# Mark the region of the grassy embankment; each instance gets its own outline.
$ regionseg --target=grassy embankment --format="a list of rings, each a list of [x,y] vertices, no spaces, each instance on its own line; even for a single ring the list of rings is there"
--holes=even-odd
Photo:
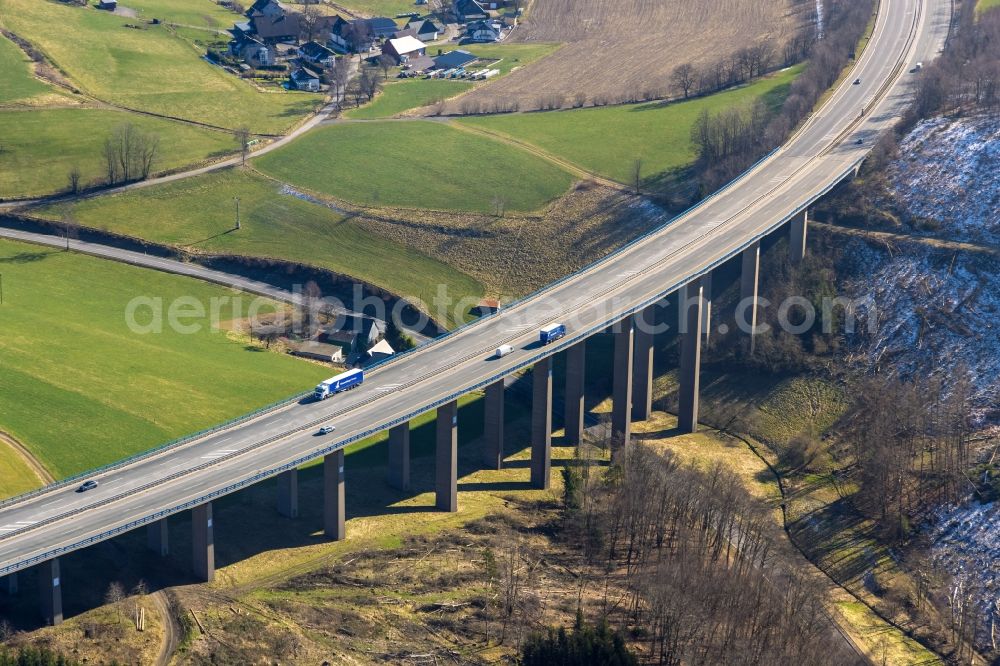
[[[460,95],[476,86],[489,85],[489,81],[476,83],[464,80],[417,79],[390,80],[373,102],[347,112],[345,116],[352,119],[368,120],[391,117],[409,110],[431,105],[439,101]],[[438,50],[445,52],[457,49],[466,50],[484,59],[497,60],[496,64],[487,63],[473,66],[476,69],[499,69],[501,77],[516,68],[525,66],[553,52],[559,46],[548,44],[506,44],[502,45],[486,44],[458,45],[450,44],[446,46],[432,46],[428,48],[428,55],[437,55]]]
[[[0,427],[23,443],[54,476],[60,478],[117,460],[304,390],[330,373],[328,369],[249,346],[244,336],[208,328],[207,316],[199,333],[183,336],[168,325],[167,308],[178,296],[193,297],[208,310],[212,298],[241,295],[203,282],[25,244],[3,241],[0,245],[0,269],[3,275],[4,304],[0,309],[4,333],[0,340],[0,364],[3,368],[3,381],[0,385]],[[127,327],[125,311],[130,301],[137,297],[162,298],[164,313],[163,333],[136,334]],[[231,299],[219,308],[221,323],[232,319],[234,309]],[[137,320],[149,322],[149,310],[139,310]],[[244,314],[253,297],[242,294]]]
[[[277,258],[313,265],[369,282],[396,294],[419,298],[429,304],[439,284],[444,284],[451,295],[481,297],[484,288],[471,277],[439,261],[375,235],[334,210],[281,193],[281,185],[260,176],[237,170],[229,170],[159,186],[52,207],[35,212],[43,217],[60,221],[65,215],[80,224],[134,236],[199,252]],[[234,231],[234,198],[240,198],[241,230]],[[135,216],[135,210],[143,210],[142,216]]]
[[[387,122],[345,124],[323,127],[283,148],[255,160],[255,166],[269,175],[294,185],[363,205],[382,205],[425,209],[487,212],[493,209],[493,199],[500,194],[505,197],[507,211],[535,211],[567,191],[573,180],[568,173],[540,158],[492,139],[461,132],[432,121]]]
[[[321,99],[315,95],[280,92],[261,92],[229,73],[204,61],[201,51],[163,25],[153,25],[86,6],[81,7],[31,0],[1,0],[0,5],[5,26],[37,46],[85,92],[107,102],[129,108],[230,128],[246,125],[256,132],[276,134],[285,130],[316,107]],[[179,3],[166,3],[161,0],[145,0],[140,7],[153,16],[160,13],[177,21],[196,21],[198,26],[222,25],[237,16],[211,3],[183,0]],[[202,3],[209,20],[199,19],[198,13]]]
[[[759,98],[774,108],[782,103],[794,78],[802,68],[796,66],[743,87],[692,100],[669,103],[658,102],[563,111],[462,118],[458,122],[533,145],[595,173],[628,185],[635,161],[642,160],[644,179],[654,180],[664,173],[687,168],[696,157],[691,134],[694,124],[703,111],[713,113],[751,103]]]

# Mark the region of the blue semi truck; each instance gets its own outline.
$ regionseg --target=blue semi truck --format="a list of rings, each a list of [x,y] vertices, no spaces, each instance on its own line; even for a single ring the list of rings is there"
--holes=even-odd
[[[564,324],[560,323],[555,323],[542,328],[539,332],[539,338],[542,345],[546,345],[565,336],[566,334],[566,328]]]
[[[317,385],[314,391],[314,396],[316,400],[323,400],[334,394],[354,388],[363,382],[364,376],[362,369],[353,369],[340,374],[324,381]]]

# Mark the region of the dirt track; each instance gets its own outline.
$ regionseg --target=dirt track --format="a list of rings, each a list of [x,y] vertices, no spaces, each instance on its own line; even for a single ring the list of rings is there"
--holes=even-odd
[[[518,101],[521,110],[537,109],[542,96],[563,95],[570,104],[579,93],[611,104],[649,91],[659,97],[672,94],[669,75],[681,63],[711,64],[746,46],[765,39],[773,42],[778,54],[783,44],[799,30],[814,4],[797,0],[535,0],[526,21],[510,37],[515,42],[567,43],[547,58],[460,98],[483,101],[499,98]],[[459,111],[461,102],[454,102],[450,111]]]

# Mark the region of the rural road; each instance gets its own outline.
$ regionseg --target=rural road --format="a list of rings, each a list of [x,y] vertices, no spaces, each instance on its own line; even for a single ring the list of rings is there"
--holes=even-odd
[[[146,254],[139,252],[80,240],[68,239],[54,235],[0,227],[0,237],[61,249],[66,249],[96,257],[201,280],[302,307],[306,300],[302,294],[277,287],[268,283],[212,269],[193,263]],[[403,326],[404,331],[419,345],[426,343],[430,338],[420,332]],[[323,310],[330,314],[364,316],[360,313],[341,307],[326,306]]]
[[[484,387],[595,334],[621,318],[645,308],[731,258],[790,219],[854,171],[880,133],[892,126],[911,98],[915,79],[908,71],[916,62],[932,60],[941,48],[949,27],[951,3],[947,0],[882,0],[872,39],[853,72],[792,140],[734,183],[695,208],[634,243],[524,301],[373,369],[358,388],[323,402],[302,401],[180,445],[95,474],[101,485],[88,493],[75,493],[72,485],[57,486],[0,507],[0,575],[14,572],[243,488],[300,465]],[[537,343],[537,329],[552,322],[566,323],[567,338],[542,348]],[[498,360],[490,357],[499,344],[512,344],[514,351]],[[323,437],[315,433],[319,424],[336,423],[337,431]],[[863,105],[870,113],[858,118]]]

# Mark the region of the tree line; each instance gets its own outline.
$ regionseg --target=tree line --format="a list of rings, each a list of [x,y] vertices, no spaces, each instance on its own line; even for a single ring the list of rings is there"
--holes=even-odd
[[[837,80],[854,55],[855,48],[863,34],[873,11],[873,0],[847,1],[826,2],[826,25],[822,36],[809,42],[793,41],[793,46],[785,52],[786,61],[799,50],[806,54],[808,61],[803,71],[791,85],[787,96],[779,109],[772,109],[760,102],[741,108],[725,110],[717,113],[703,112],[693,128],[692,135],[697,154],[695,169],[701,196],[707,195],[733,179],[770,150],[780,145],[812,110],[822,96]],[[775,54],[765,49],[760,51],[750,48],[714,68],[712,72],[696,75],[691,71],[675,71],[675,84],[692,91],[695,85],[715,85],[736,76],[748,77],[763,70]]]
[[[975,2],[965,2],[960,4],[958,21],[942,55],[933,62],[926,65],[920,73],[915,101],[904,120],[903,129],[910,127],[920,119],[941,113],[980,112],[1000,112],[1000,8],[994,8],[977,13]]]

